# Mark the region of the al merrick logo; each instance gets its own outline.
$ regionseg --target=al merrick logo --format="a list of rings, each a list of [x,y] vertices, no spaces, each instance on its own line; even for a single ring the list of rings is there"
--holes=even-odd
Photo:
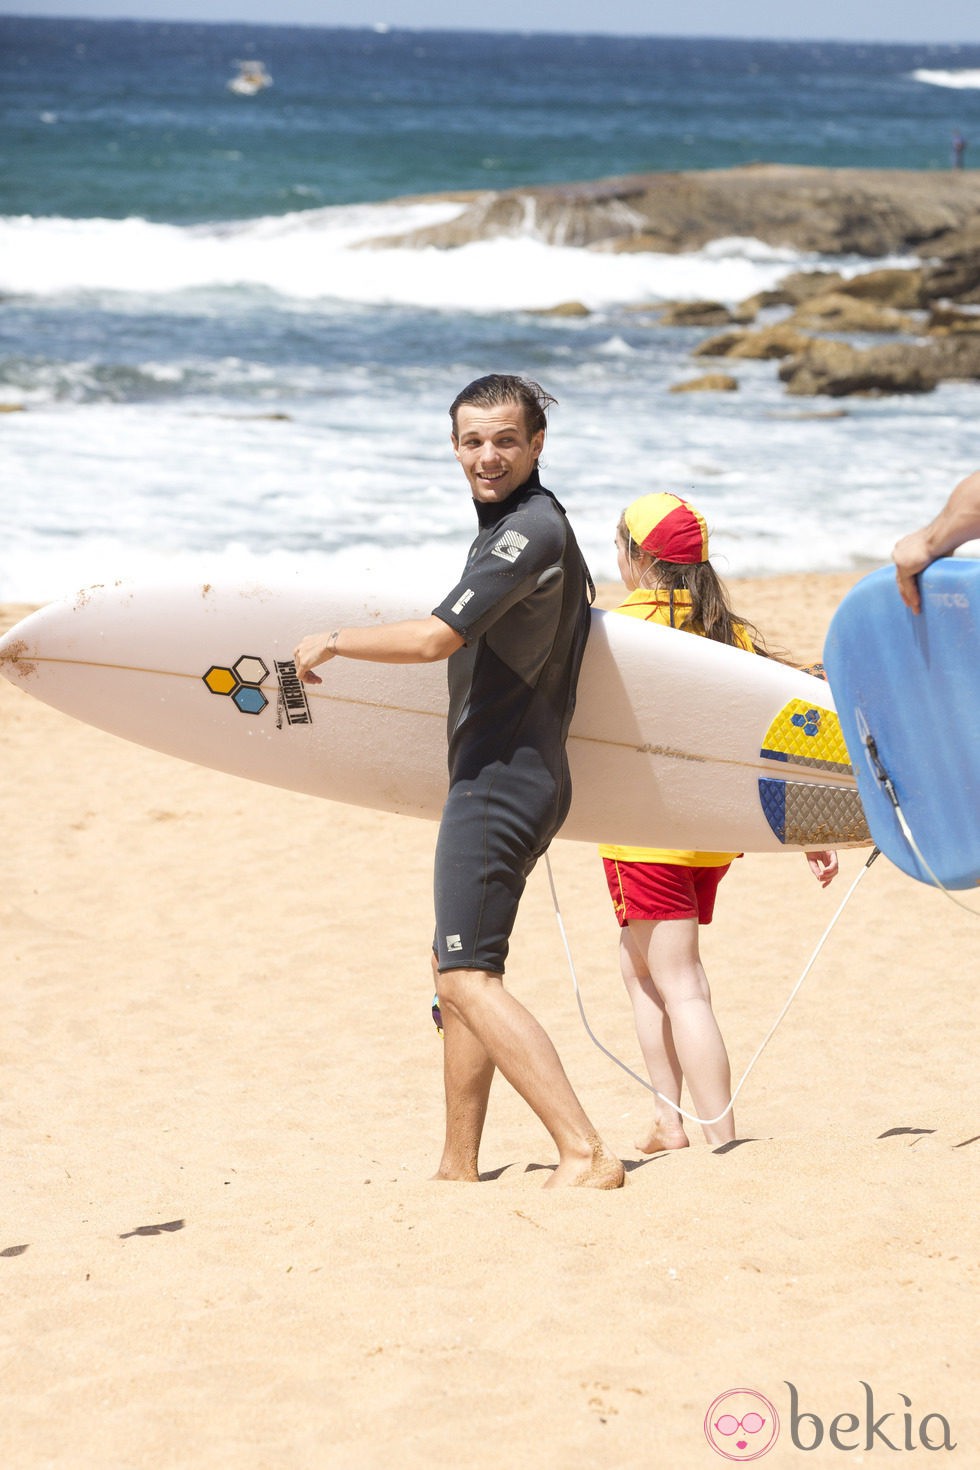
[[[794,1449],[808,1454],[822,1445],[845,1452],[881,1450],[896,1452],[922,1450],[938,1452],[956,1449],[950,1424],[943,1414],[934,1411],[918,1414],[906,1393],[897,1394],[902,1406],[879,1412],[871,1385],[860,1379],[864,1399],[853,1408],[828,1417],[801,1406],[800,1394],[795,1384],[786,1380],[790,1403],[783,1419]],[[741,1388],[726,1391],[712,1402],[704,1419],[704,1431],[709,1443],[718,1454],[737,1463],[747,1463],[764,1457],[780,1435],[780,1417],[774,1404],[757,1390]]]

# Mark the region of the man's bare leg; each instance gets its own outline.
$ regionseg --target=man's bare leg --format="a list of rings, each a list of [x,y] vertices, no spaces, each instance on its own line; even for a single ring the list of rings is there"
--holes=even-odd
[[[580,1105],[549,1036],[531,1014],[503,987],[502,976],[474,970],[456,970],[440,975],[439,996],[445,1026],[450,1016],[467,1030],[493,1066],[497,1067],[542,1121],[558,1147],[559,1164],[547,1187],[573,1185],[617,1189],[624,1181],[622,1162],[607,1150]],[[447,1097],[447,1118],[457,1105]],[[478,1052],[470,1051],[471,1080],[476,1076],[471,1064]],[[461,1117],[466,1117],[468,1104],[463,1100]],[[446,1084],[457,1081],[455,1072]]]
[[[445,1002],[440,991],[444,1038],[444,1081],[446,1105],[446,1131],[443,1155],[434,1178],[475,1182],[479,1179],[478,1154],[495,1067],[484,1047]]]

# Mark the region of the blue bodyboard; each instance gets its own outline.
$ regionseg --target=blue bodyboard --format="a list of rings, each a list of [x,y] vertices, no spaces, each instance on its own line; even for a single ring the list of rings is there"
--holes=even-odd
[[[963,890],[980,884],[980,559],[946,558],[934,563],[919,577],[923,612],[915,616],[900,600],[893,568],[882,568],[860,581],[845,597],[831,623],[825,649],[824,662],[874,844],[902,871],[926,883],[934,882],[903,833],[883,776],[889,777],[909,828],[923,858],[944,887]]]

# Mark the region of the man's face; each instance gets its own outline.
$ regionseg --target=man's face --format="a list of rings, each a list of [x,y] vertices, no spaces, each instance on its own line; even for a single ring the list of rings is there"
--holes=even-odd
[[[528,479],[534,468],[544,443],[544,430],[529,438],[522,406],[515,402],[491,408],[481,408],[468,404],[457,409],[457,432],[452,439],[455,454],[462,467],[475,500],[487,503],[501,503]]]

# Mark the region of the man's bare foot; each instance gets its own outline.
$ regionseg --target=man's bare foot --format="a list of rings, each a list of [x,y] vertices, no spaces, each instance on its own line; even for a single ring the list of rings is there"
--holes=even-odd
[[[625,1171],[621,1160],[610,1153],[598,1137],[593,1137],[590,1155],[572,1155],[561,1160],[557,1168],[544,1185],[546,1189],[570,1186],[603,1189],[620,1189],[625,1181]]]
[[[475,1166],[471,1169],[465,1168],[451,1167],[441,1163],[439,1169],[429,1178],[434,1181],[467,1182],[479,1182],[479,1173]]]
[[[650,1155],[663,1151],[677,1150],[689,1147],[690,1142],[681,1124],[672,1125],[656,1119],[635,1141],[635,1146],[639,1152]]]

